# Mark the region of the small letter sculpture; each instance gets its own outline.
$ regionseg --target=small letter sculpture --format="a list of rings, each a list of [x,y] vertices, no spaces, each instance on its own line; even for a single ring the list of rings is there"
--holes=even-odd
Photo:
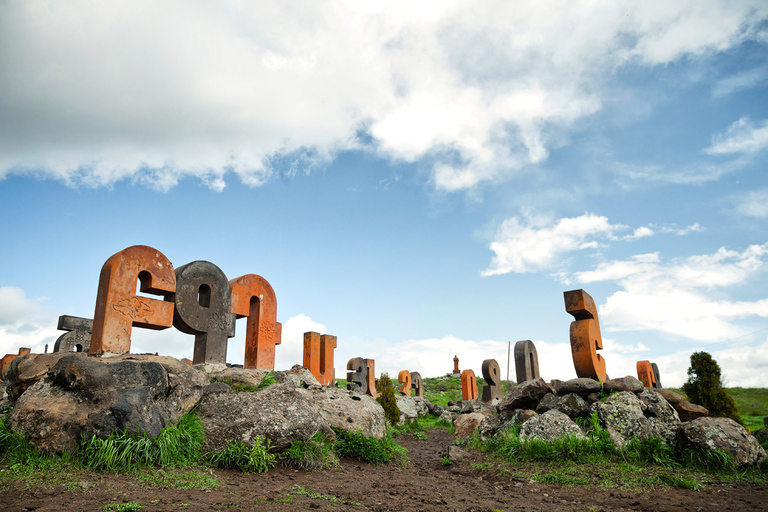
[[[474,371],[470,369],[466,369],[461,373],[462,391],[463,400],[472,400],[478,398],[478,393],[476,377]]]
[[[305,332],[304,337],[303,366],[309,369],[312,374],[317,378],[321,385],[326,386],[332,386],[335,378],[334,359],[334,350],[337,345],[337,340],[336,336],[326,335],[321,335],[316,332]]]
[[[660,373],[658,367],[656,363],[651,363],[654,375],[654,379],[653,388],[656,389],[662,389],[662,386],[660,380]]]
[[[366,393],[373,398],[377,398],[379,394],[376,389],[375,368],[375,359],[364,359],[367,369],[366,381],[367,389]]]
[[[582,289],[570,291],[564,292],[565,306],[568,313],[574,316],[575,320],[570,324],[570,339],[573,359],[577,377],[582,378],[591,378],[602,382],[606,380],[606,363],[603,357],[595,352],[603,347],[596,307],[593,298]]]
[[[413,390],[413,396],[423,398],[423,383],[422,378],[419,372],[411,372],[411,387]]]
[[[639,361],[636,363],[636,367],[638,379],[642,382],[644,387],[653,387],[655,382],[655,378],[653,368],[650,361],[645,360],[643,361]]]
[[[185,333],[195,335],[193,358],[193,364],[226,364],[227,340],[235,334],[235,314],[231,313],[231,290],[226,276],[215,264],[205,261],[194,261],[176,269],[177,290],[174,297],[175,305],[173,324],[177,329]]]
[[[514,349],[514,357],[516,369],[516,376],[518,384],[527,381],[539,378],[540,376],[537,352],[535,346],[531,340],[523,340],[516,343]]]
[[[483,388],[483,393],[482,398],[483,402],[490,402],[497,398],[501,398],[501,390],[500,367],[495,359],[488,359],[483,362],[482,367],[483,378],[487,383]]]
[[[412,381],[410,372],[406,370],[401,370],[398,375],[398,382],[402,384],[398,391],[403,395],[407,396],[411,396],[411,383]]]
[[[95,354],[120,354],[130,352],[131,328],[138,327],[160,330],[173,326],[174,303],[136,295],[137,278],[140,282],[140,292],[168,297],[176,291],[176,276],[169,260],[157,250],[147,246],[137,245],[125,249],[111,256],[104,264],[101,270],[93,322],[93,327],[89,352]]]
[[[13,360],[17,358],[32,353],[30,348],[23,347],[19,349],[18,354],[7,354],[0,359],[0,381],[3,381],[3,376],[10,367]]]
[[[282,324],[276,321],[276,299],[274,291],[270,284],[262,277],[254,274],[248,274],[229,281],[231,292],[231,312],[235,314],[237,318],[247,317],[245,344],[244,369],[264,369],[273,370],[275,362],[275,346],[281,344]]]
[[[53,353],[62,352],[88,352],[90,349],[91,335],[93,327],[93,320],[85,318],[77,317],[66,315],[60,315],[58,322],[58,330],[68,331],[56,340],[53,349]]]
[[[366,394],[368,390],[367,377],[368,373],[368,369],[365,358],[356,357],[349,360],[347,364],[347,376],[347,389],[355,393]]]

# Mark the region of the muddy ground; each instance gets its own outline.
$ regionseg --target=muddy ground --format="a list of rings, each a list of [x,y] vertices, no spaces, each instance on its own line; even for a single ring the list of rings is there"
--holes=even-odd
[[[344,458],[337,469],[313,472],[298,471],[279,466],[265,474],[246,474],[234,471],[211,470],[220,483],[216,488],[188,490],[162,488],[141,482],[134,477],[106,474],[85,474],[72,491],[62,484],[45,484],[28,490],[18,481],[0,486],[0,511],[71,511],[120,510],[119,504],[139,503],[142,511],[205,510],[295,511],[299,510],[372,511],[547,511],[679,511],[704,512],[768,510],[768,484],[708,482],[701,491],[665,487],[640,491],[629,491],[597,487],[563,486],[539,483],[515,473],[501,475],[496,471],[477,469],[484,455],[475,453],[467,460],[451,465],[442,465],[441,460],[452,440],[452,436],[443,430],[428,431],[426,440],[401,435],[398,441],[409,450],[410,465],[404,469],[394,465],[372,465]],[[585,474],[595,469],[585,469]]]

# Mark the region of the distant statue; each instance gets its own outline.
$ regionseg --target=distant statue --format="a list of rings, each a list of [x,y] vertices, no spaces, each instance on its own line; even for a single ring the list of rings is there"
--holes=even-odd
[[[459,374],[461,373],[459,369],[459,359],[456,354],[455,357],[453,359],[454,365],[453,374]]]

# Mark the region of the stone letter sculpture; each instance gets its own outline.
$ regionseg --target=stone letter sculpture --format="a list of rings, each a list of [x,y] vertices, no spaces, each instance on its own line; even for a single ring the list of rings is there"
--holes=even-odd
[[[413,396],[419,397],[423,397],[423,382],[420,373],[416,372],[411,372],[411,386],[413,390]]]
[[[646,360],[644,361],[639,361],[636,363],[636,367],[638,379],[642,382],[644,387],[653,387],[655,382],[655,378],[653,368],[650,362]]]
[[[245,344],[244,368],[249,369],[255,368],[273,370],[275,361],[275,346],[281,344],[281,338],[282,324],[276,321],[276,298],[272,287],[263,277],[253,274],[248,274],[229,281],[231,292],[231,312],[235,314],[237,318],[247,317]]]
[[[570,325],[570,339],[573,359],[577,377],[582,378],[591,378],[602,382],[606,380],[606,361],[596,351],[602,348],[602,341],[596,307],[593,298],[582,289],[564,292],[565,306],[568,313],[574,316],[575,320]]]
[[[364,359],[367,369],[366,381],[367,389],[366,393],[373,398],[377,398],[379,394],[376,389],[375,372],[375,359]]]
[[[229,283],[224,273],[215,264],[205,261],[195,261],[176,269],[177,290],[174,297],[175,307],[173,318],[173,325],[182,332],[195,335],[193,364],[209,363],[214,364],[226,364],[227,339],[234,336],[235,315],[231,313],[231,295]]]
[[[489,402],[497,398],[501,398],[502,393],[500,383],[500,367],[495,359],[488,359],[483,362],[482,369],[483,378],[486,382],[486,384],[483,388],[483,393],[482,398],[483,402]]]
[[[411,383],[412,381],[410,371],[404,370],[399,372],[398,377],[398,382],[402,384],[398,391],[403,395],[407,396],[411,396]]]
[[[463,400],[472,400],[478,398],[478,393],[476,377],[473,370],[468,369],[461,372],[462,392]]]
[[[305,332],[304,337],[303,366],[309,369],[312,374],[317,378],[321,385],[326,386],[332,386],[335,378],[334,359],[334,350],[337,345],[337,340],[336,336],[326,335],[321,335],[316,332]]]
[[[91,335],[93,327],[93,320],[84,318],[66,315],[60,315],[58,322],[58,330],[68,331],[56,340],[53,349],[53,353],[62,352],[88,352],[90,349]]]
[[[368,390],[367,378],[368,368],[365,359],[358,357],[356,357],[349,360],[347,364],[347,370],[351,370],[347,374],[347,389],[355,393],[366,394]]]
[[[530,380],[535,379],[540,377],[537,352],[535,346],[531,340],[523,340],[516,343],[514,349],[514,357],[516,369],[516,376],[518,384]]]
[[[138,327],[161,330],[173,326],[174,303],[136,295],[137,278],[140,282],[140,291],[149,294],[168,296],[174,293],[176,286],[176,275],[170,262],[162,253],[150,247],[138,245],[124,249],[108,259],[103,266],[100,274],[89,353],[114,355],[130,352],[131,328]]]
[[[0,381],[4,380],[3,376],[10,367],[13,360],[17,358],[32,353],[30,348],[23,347],[19,349],[18,354],[7,354],[0,359]]]
[[[656,363],[651,363],[654,375],[654,379],[653,388],[656,389],[662,389],[662,386],[660,380],[660,373],[658,367]]]

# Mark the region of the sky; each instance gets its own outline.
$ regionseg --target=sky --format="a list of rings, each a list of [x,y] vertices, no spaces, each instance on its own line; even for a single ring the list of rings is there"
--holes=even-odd
[[[543,379],[575,378],[563,292],[583,288],[597,303],[608,376],[636,375],[637,360],[656,362],[665,388],[683,384],[692,352],[706,350],[719,362],[725,386],[766,387],[768,359],[768,4],[764,0],[411,2],[307,1],[113,1],[109,3],[0,0],[0,356],[28,346],[38,353],[54,346],[59,315],[93,317],[100,268],[111,255],[136,244],[154,247],[177,267],[196,260],[213,262],[231,279],[250,273],[264,277],[274,288],[284,337],[276,352],[277,370],[301,364],[304,331],[336,335],[335,376],[344,379],[350,357],[374,358],[377,373],[410,370],[432,378],[453,371],[453,357],[480,376],[483,359],[497,359],[503,377],[515,378],[514,359],[508,366],[508,349],[521,339],[534,341]],[[195,338],[174,329],[156,331],[133,328],[131,350],[191,358]],[[228,345],[228,363],[243,364],[245,319]]]

